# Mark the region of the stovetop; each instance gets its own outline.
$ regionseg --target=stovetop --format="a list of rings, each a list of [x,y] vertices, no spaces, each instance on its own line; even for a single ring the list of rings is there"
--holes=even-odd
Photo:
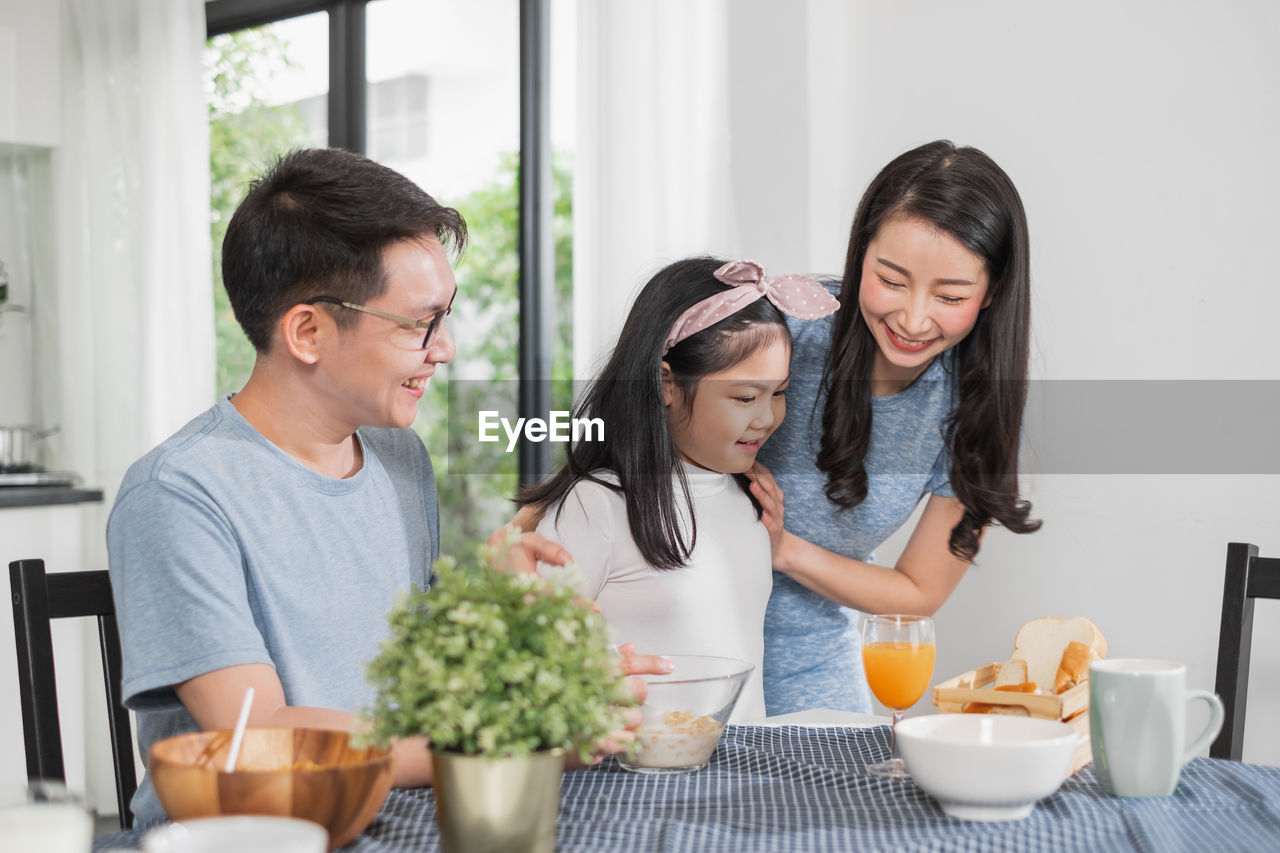
[[[14,465],[12,466],[0,466],[0,487],[13,486],[63,486],[78,485],[81,481],[81,477],[73,472],[61,471],[48,471],[38,466],[32,465]]]

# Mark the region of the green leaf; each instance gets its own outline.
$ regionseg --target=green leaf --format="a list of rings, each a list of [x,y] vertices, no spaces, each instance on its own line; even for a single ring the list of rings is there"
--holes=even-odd
[[[367,664],[367,678],[376,689],[376,700],[364,713],[376,742],[425,734],[435,748],[475,754],[519,755],[558,746],[578,751],[585,759],[596,740],[625,725],[623,706],[635,704],[611,650],[607,624],[589,607],[578,602],[570,573],[550,578],[502,573],[489,568],[491,555],[478,548],[476,558],[467,564],[444,556],[434,566],[436,581],[429,590],[413,590],[388,613],[389,634],[377,656]]]

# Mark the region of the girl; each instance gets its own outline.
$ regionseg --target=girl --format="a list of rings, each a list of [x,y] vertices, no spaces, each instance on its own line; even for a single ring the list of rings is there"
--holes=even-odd
[[[1022,203],[1009,178],[985,153],[939,140],[903,154],[885,167],[866,190],[852,224],[838,312],[832,320],[794,328],[791,395],[798,412],[764,452],[751,489],[764,507],[774,547],[775,584],[766,619],[765,688],[769,715],[816,706],[870,712],[855,612],[932,614],[950,595],[977,553],[984,529],[994,521],[1019,534],[1039,529],[1018,493],[1017,458],[1026,387],[1029,331],[1028,233]],[[905,523],[924,495],[929,499],[903,553],[893,569],[871,564],[873,550]]]
[[[769,531],[759,523],[760,507],[748,494],[744,472],[754,464],[757,452],[783,419],[791,338],[782,312],[805,319],[829,315],[839,304],[816,282],[795,275],[766,280],[759,265],[704,257],[678,261],[657,272],[637,297],[609,361],[589,388],[575,416],[604,420],[604,441],[572,443],[564,465],[551,480],[521,492],[516,502],[543,515],[537,532],[564,545],[577,562],[583,594],[595,600],[620,637],[651,653],[719,655],[744,659],[756,665],[733,714],[736,721],[765,715],[762,686],[763,620],[771,585]]]

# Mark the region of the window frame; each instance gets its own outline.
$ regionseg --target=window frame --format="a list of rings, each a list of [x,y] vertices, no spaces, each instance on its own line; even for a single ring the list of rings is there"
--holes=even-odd
[[[554,271],[552,153],[550,141],[550,0],[519,0],[520,88],[520,123],[518,239],[519,252],[518,281],[519,346],[518,416],[525,418],[548,418],[551,406],[552,345],[554,338]],[[329,13],[329,146],[367,154],[366,93],[366,7],[369,0],[210,0],[206,4],[206,38],[316,12]],[[523,486],[541,481],[551,474],[551,451],[547,442],[530,442],[520,438],[518,459],[519,483]]]

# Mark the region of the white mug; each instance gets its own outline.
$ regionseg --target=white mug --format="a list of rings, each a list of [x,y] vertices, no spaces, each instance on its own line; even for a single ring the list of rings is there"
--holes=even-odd
[[[68,791],[63,783],[55,780],[30,780],[27,786],[7,785],[0,789],[0,849],[7,851],[31,850],[43,853],[89,853],[93,836],[93,820],[78,796]]]
[[[1095,772],[1103,790],[1116,796],[1131,797],[1168,796],[1174,792],[1182,766],[1206,746],[1220,731],[1225,714],[1221,700],[1210,691],[1186,688],[1186,666],[1172,661],[1137,659],[1112,659],[1093,662],[1090,666],[1090,730]],[[1211,712],[1207,726],[1189,745],[1185,744],[1186,706],[1194,698],[1208,703]]]

